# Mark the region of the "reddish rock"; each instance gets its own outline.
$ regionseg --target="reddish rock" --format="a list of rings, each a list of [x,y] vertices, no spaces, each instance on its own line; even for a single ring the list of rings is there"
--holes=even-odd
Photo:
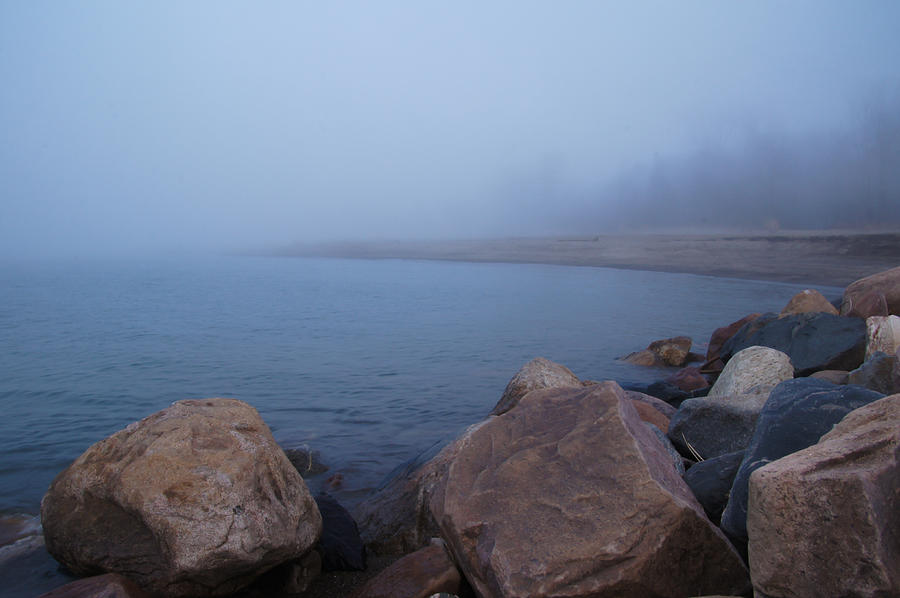
[[[709,387],[709,380],[703,375],[698,367],[691,366],[683,368],[670,377],[666,379],[666,381],[687,392],[704,388]]]
[[[900,317],[892,315],[890,316],[873,316],[866,319],[867,336],[865,357],[868,359],[877,352],[882,352],[889,355],[895,354],[900,348]]]
[[[868,291],[850,298],[846,298],[842,301],[841,312],[841,316],[854,317],[859,317],[864,319],[875,316],[886,316],[890,313],[885,295],[877,291]]]
[[[755,591],[772,598],[803,596],[900,596],[900,509],[898,505],[898,481],[900,477],[900,395],[892,395],[855,410],[847,415],[814,445],[765,465],[751,475],[747,525],[749,541],[748,550]]]
[[[866,295],[879,293],[884,296],[888,314],[900,315],[900,266],[875,274],[856,281],[847,286],[844,292],[841,310],[841,315],[858,315],[862,317],[868,317],[872,315],[886,315],[875,313],[861,313],[860,305]]]
[[[762,314],[754,313],[746,316],[726,326],[718,328],[713,332],[709,341],[706,357],[707,362],[712,362],[719,358],[720,351],[724,343],[737,333],[744,325],[758,318]]]
[[[632,403],[636,410],[639,416],[643,421],[654,425],[664,433],[668,433],[669,422],[669,418],[665,416],[658,410],[649,404],[638,400],[632,400]]]
[[[812,289],[806,289],[795,295],[781,311],[781,315],[787,315],[814,312],[819,312],[828,313],[834,315],[839,315],[838,311],[819,291]]]
[[[253,406],[233,399],[206,399],[175,402],[172,406],[131,425],[92,446],[53,481],[40,506],[47,550],[75,574],[89,575],[104,571],[124,573],[150,592],[170,596],[215,596],[236,592],[273,566],[302,556],[314,546],[321,532],[321,516],[298,471],[292,466]]]
[[[578,387],[582,385],[581,381],[566,367],[541,357],[537,357],[526,364],[515,374],[508,384],[501,398],[490,415],[499,415],[513,408],[524,395],[535,389],[563,387]]]
[[[837,385],[842,385],[847,384],[849,372],[845,370],[821,370],[810,375],[810,377],[827,381]]]
[[[648,404],[654,408],[667,418],[671,419],[677,411],[676,407],[673,406],[659,398],[636,391],[626,390],[624,392],[626,397],[632,400],[643,402]]]
[[[489,420],[463,440],[444,480],[431,499],[431,507],[458,565],[479,596],[504,597],[545,596],[587,597],[674,596],[708,593],[744,593],[749,583],[742,561],[721,532],[708,521],[702,509],[672,465],[671,458],[615,382],[608,382],[582,389],[549,389],[530,392],[513,411]]]
[[[140,589],[136,584],[127,578],[117,574],[106,574],[78,580],[55,589],[38,597],[41,598],[151,598],[149,594]]]
[[[444,592],[452,594],[460,593],[462,582],[462,577],[441,542],[419,550],[400,559],[385,569],[352,594],[352,598],[427,598],[433,594]]]

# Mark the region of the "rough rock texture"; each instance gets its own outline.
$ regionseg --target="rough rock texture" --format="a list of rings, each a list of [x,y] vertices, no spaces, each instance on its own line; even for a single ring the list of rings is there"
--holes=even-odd
[[[841,370],[821,370],[810,375],[809,377],[826,381],[839,385],[847,384],[849,371]]]
[[[547,596],[640,597],[681,596],[700,593],[744,593],[747,582],[743,563],[719,530],[712,525],[675,469],[660,442],[640,419],[618,384],[608,382],[583,389],[552,389],[530,392],[514,410],[486,422],[463,441],[443,482],[431,499],[432,509],[460,569],[480,596],[503,597]]]
[[[671,459],[673,466],[679,475],[683,476],[686,470],[685,464],[685,460],[678,451],[667,436],[666,433],[651,423],[644,422],[647,427],[656,437],[663,446]]]
[[[778,384],[794,377],[794,368],[788,355],[775,349],[761,346],[751,346],[736,353],[728,362],[708,394],[709,398],[755,392],[768,392]]]
[[[900,363],[896,354],[888,354],[876,352],[859,367],[848,374],[848,384],[858,385],[887,395],[900,392]]]
[[[659,398],[641,392],[630,390],[624,390],[626,397],[632,400],[643,402],[649,404],[669,419],[676,413],[677,409],[673,406]]]
[[[722,516],[721,527],[737,544],[746,543],[747,537],[746,526],[748,482],[752,472],[773,461],[814,444],[850,411],[879,399],[882,394],[856,386],[836,386],[828,382],[811,378],[799,378],[784,382],[773,390],[760,414],[756,428],[732,487],[728,504]]]
[[[713,365],[715,361],[719,359],[721,350],[723,345],[742,328],[747,324],[762,315],[758,313],[752,313],[726,326],[716,329],[712,334],[708,344],[706,359],[708,364]],[[723,368],[719,367],[714,369],[719,370]]]
[[[459,439],[445,446],[435,455],[433,451],[429,451],[394,471],[385,483],[377,489],[353,510],[353,516],[358,523],[362,539],[368,550],[374,555],[404,555],[428,545],[430,538],[440,536],[438,526],[431,513],[428,504],[437,484],[444,478],[461,445],[469,435],[486,422],[481,422],[468,428]]]
[[[104,574],[75,581],[43,594],[38,598],[151,598],[151,596],[139,588],[134,582],[123,576],[116,574]]]
[[[668,432],[669,422],[669,418],[665,416],[658,410],[648,403],[638,400],[632,400],[633,405],[639,416],[645,422],[654,425],[664,433]]]
[[[323,530],[316,550],[321,556],[321,566],[323,571],[347,570],[366,570],[366,552],[357,525],[348,511],[331,496],[323,492],[314,497],[323,521]]]
[[[692,341],[689,337],[683,336],[676,337],[654,341],[646,349],[658,356],[663,363],[668,366],[680,367],[684,365],[690,353]]]
[[[725,454],[696,463],[684,475],[684,479],[712,522],[718,523],[728,500],[728,496],[735,476],[743,459],[744,450]]]
[[[232,398],[180,401],[93,445],[54,480],[42,501],[41,514],[48,552],[78,575],[89,575],[105,571],[122,573],[153,592],[173,596],[208,596],[228,594],[250,583],[256,576],[279,563],[302,556],[317,542],[321,529],[321,517],[303,481],[277,444],[254,408]]]
[[[881,352],[891,355],[895,354],[900,348],[900,316],[890,315],[892,316],[874,316],[866,319],[867,336],[866,353],[866,359],[876,352]]]
[[[525,394],[535,389],[565,387],[581,387],[581,381],[566,367],[541,357],[537,357],[526,364],[515,374],[506,387],[503,394],[491,413],[493,415],[499,415],[513,408]]]
[[[812,289],[807,289],[795,295],[782,310],[780,315],[784,316],[793,314],[822,312],[834,315],[839,315],[839,311],[819,291]]]
[[[886,298],[883,293],[876,291],[868,291],[843,302],[841,306],[841,316],[856,317],[865,319],[875,316],[886,316],[890,314]]]
[[[695,451],[704,459],[709,459],[744,449],[748,446],[753,435],[762,406],[762,401],[749,400],[743,403],[738,397],[722,397],[714,399],[702,398],[685,400],[670,422],[667,436],[683,455],[690,456]],[[768,395],[749,395],[754,399]]]
[[[884,295],[889,314],[900,315],[900,266],[875,274],[856,281],[847,286],[844,292],[841,310],[841,314],[851,314],[854,310],[854,304],[858,304],[867,294],[878,293]],[[867,314],[862,317],[870,315],[880,315],[878,314]]]
[[[788,355],[795,368],[795,376],[807,376],[813,372],[825,369],[853,370],[864,361],[866,334],[865,322],[857,318],[848,318],[821,313],[807,313],[778,318],[777,314],[766,314],[747,324],[723,345],[722,356],[726,361],[737,352],[754,345],[771,347]]]
[[[709,387],[709,382],[706,377],[702,374],[700,368],[695,366],[690,366],[680,370],[673,375],[666,379],[666,381],[676,386],[682,390],[690,392],[691,391]]]
[[[435,543],[406,556],[396,561],[352,594],[352,598],[426,598],[434,594],[444,592],[455,594],[459,593],[463,582],[459,572],[442,543]]]
[[[900,596],[900,420],[900,395],[893,395],[857,409],[848,415],[815,445],[777,460],[754,472],[750,479],[750,500],[748,514],[749,552],[754,587],[769,597],[866,596]]]

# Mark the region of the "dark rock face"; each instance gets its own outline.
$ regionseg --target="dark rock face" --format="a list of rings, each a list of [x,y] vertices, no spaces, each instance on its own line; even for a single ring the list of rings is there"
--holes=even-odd
[[[513,411],[489,420],[466,437],[431,501],[432,510],[458,566],[479,596],[504,597],[540,596],[593,597],[682,596],[717,593],[742,593],[749,588],[742,561],[718,529],[711,524],[674,467],[664,447],[641,420],[617,384],[608,382],[581,389],[549,389],[530,392]]]
[[[352,598],[425,598],[440,593],[459,594],[463,585],[462,577],[442,544],[438,543],[423,548],[398,560],[353,593]]]
[[[711,521],[718,523],[725,508],[733,481],[744,456],[744,450],[724,454],[695,464],[684,474],[684,479],[704,509]]]
[[[763,595],[780,598],[798,596],[900,596],[900,496],[897,491],[900,478],[900,394],[878,400],[851,412],[816,444],[764,466],[751,475],[748,517],[749,552],[754,588]]]
[[[738,352],[751,346],[756,345],[774,348],[789,356],[798,377],[807,376],[816,371],[828,369],[851,370],[859,366],[864,360],[866,341],[866,328],[864,320],[821,313],[805,313],[778,318],[777,314],[766,314],[745,325],[722,346],[721,356],[726,361]]]
[[[130,580],[118,574],[107,574],[78,580],[41,595],[39,598],[152,598],[142,590]]]
[[[747,538],[746,522],[747,518],[748,484],[751,473],[764,465],[814,444],[846,415],[855,409],[882,398],[882,394],[856,386],[835,386],[829,382],[811,378],[798,378],[783,382],[773,390],[760,414],[756,428],[732,487],[728,504],[722,516],[722,528],[737,544],[746,544]]]
[[[880,352],[876,352],[859,367],[848,374],[847,383],[864,387],[887,395],[900,392],[900,376],[897,375],[900,368],[897,355],[890,355]]]
[[[690,456],[695,451],[704,459],[710,459],[725,454],[744,450],[749,444],[755,430],[760,411],[759,407],[718,399],[700,399],[685,400],[670,422],[667,436],[683,455]]]
[[[292,448],[284,449],[284,452],[290,462],[304,479],[310,477],[326,472],[329,468],[321,462],[320,452],[305,448]]]
[[[318,508],[322,516],[323,524],[322,534],[316,549],[321,557],[322,571],[349,570],[366,570],[366,552],[357,525],[348,511],[329,495],[323,492],[318,494],[315,499]]]

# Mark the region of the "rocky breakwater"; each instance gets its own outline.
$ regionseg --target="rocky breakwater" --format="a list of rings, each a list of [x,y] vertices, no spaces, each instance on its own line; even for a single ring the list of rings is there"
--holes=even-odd
[[[219,596],[234,593],[274,566],[304,557],[318,541],[322,527],[319,511],[303,480],[276,443],[255,409],[245,403],[229,399],[182,400],[93,445],[54,480],[40,505],[47,550],[73,573],[84,576],[109,572],[123,575],[157,596]]]

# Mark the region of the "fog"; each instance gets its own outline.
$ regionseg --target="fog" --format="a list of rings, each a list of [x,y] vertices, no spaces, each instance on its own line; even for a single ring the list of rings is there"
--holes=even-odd
[[[406,3],[218,2],[162,3],[0,2],[0,257],[256,249],[307,241],[495,237],[670,228],[788,228],[897,226],[900,222],[900,4],[895,2],[611,3],[588,2]]]

